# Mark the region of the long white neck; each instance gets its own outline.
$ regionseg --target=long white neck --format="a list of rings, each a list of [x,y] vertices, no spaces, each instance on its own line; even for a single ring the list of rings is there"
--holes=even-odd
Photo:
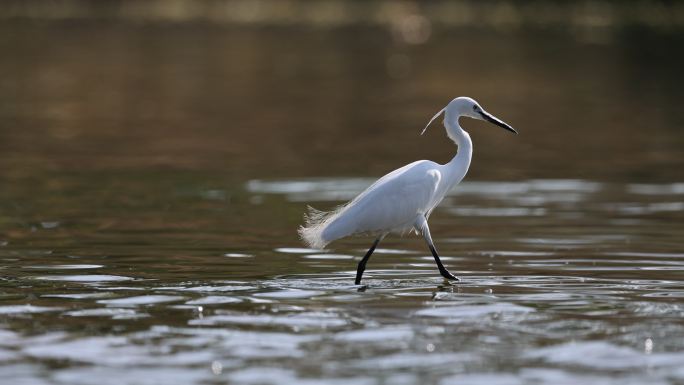
[[[451,161],[445,165],[447,183],[448,189],[449,189],[462,180],[465,176],[469,168],[471,161],[473,148],[471,139],[468,133],[459,126],[458,118],[455,119],[445,119],[445,122],[444,122],[448,137],[454,141],[458,147],[457,153]]]

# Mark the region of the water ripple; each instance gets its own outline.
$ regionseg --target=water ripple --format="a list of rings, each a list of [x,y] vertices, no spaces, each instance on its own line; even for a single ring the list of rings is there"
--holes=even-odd
[[[131,307],[148,305],[171,302],[176,302],[186,299],[181,296],[159,295],[143,295],[141,296],[137,296],[122,298],[99,300],[96,302],[110,306]]]
[[[129,281],[135,278],[115,275],[52,275],[50,276],[45,276],[33,277],[38,280],[55,281],[85,282],[112,282]]]

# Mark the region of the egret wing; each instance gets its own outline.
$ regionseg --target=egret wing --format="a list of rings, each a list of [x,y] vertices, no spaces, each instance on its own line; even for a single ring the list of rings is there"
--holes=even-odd
[[[404,232],[411,229],[417,215],[426,213],[433,207],[436,194],[442,176],[436,163],[428,161],[418,161],[391,172],[372,185],[342,209],[330,224],[331,236],[334,231],[335,238],[352,234],[361,233]]]

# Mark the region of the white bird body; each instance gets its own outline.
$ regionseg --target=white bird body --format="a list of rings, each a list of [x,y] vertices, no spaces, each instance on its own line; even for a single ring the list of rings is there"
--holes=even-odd
[[[430,161],[423,160],[412,163],[390,173],[380,179],[339,212],[332,216],[320,235],[320,242],[326,243],[346,236],[366,233],[375,234],[390,232],[405,233],[414,227],[415,220],[418,215],[427,216],[443,197],[439,192],[440,183],[443,173],[439,170],[442,166]]]
[[[463,179],[467,171],[469,162],[461,166],[456,162],[459,155],[450,162],[443,165],[427,160],[416,161],[391,172],[378,180],[345,206],[332,213],[311,232],[302,231],[302,235],[310,246],[320,248],[335,240],[352,235],[366,234],[405,233],[415,228],[417,218],[421,216],[428,218],[433,209],[440,203],[451,188]],[[459,151],[460,156],[471,156],[464,151]]]
[[[434,249],[427,224],[427,220],[433,210],[443,199],[450,189],[464,178],[470,165],[472,156],[472,142],[469,135],[459,126],[458,117],[465,116],[488,120],[514,132],[511,127],[488,114],[471,98],[461,97],[455,99],[433,117],[428,125],[444,111],[445,115],[444,124],[448,136],[458,145],[458,152],[451,161],[443,165],[427,160],[416,161],[393,171],[382,177],[351,201],[330,212],[323,212],[310,208],[306,220],[306,225],[299,228],[300,237],[311,247],[323,248],[330,242],[350,235],[369,234],[378,236],[377,240],[359,265],[357,280],[358,284],[366,262],[381,239],[389,233],[404,233],[413,230],[424,235],[442,273],[446,278],[455,279],[441,264]]]

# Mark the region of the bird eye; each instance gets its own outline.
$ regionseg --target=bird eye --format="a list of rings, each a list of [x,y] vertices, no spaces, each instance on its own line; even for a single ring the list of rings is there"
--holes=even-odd
[[[473,108],[474,111],[477,111],[478,110],[478,106],[476,105],[474,105]]]

